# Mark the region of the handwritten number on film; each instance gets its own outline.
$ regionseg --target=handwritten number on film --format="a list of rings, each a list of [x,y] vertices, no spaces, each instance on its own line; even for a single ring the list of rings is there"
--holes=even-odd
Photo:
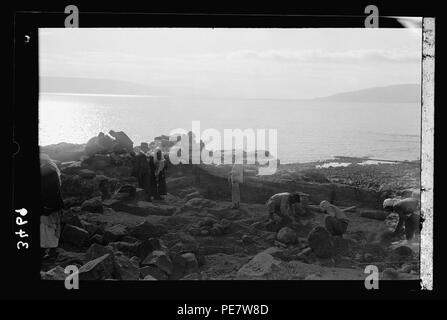
[[[69,14],[65,19],[64,24],[65,28],[79,28],[79,10],[77,6],[73,5],[69,5],[65,7],[64,13]],[[365,7],[364,13],[369,14],[366,18],[364,24],[365,28],[379,28],[379,11],[377,6],[373,5],[369,5]]]
[[[69,14],[66,18],[64,24],[65,28],[78,28],[79,26],[79,11],[76,5],[69,5],[65,7],[65,11],[64,12]]]

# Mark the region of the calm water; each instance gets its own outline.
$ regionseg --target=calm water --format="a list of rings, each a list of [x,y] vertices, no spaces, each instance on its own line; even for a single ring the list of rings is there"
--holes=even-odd
[[[419,159],[420,149],[420,125],[421,117],[419,104],[360,104],[299,101],[186,99],[159,97],[142,97],[61,95],[41,94],[39,104],[39,145],[46,145],[62,142],[83,143],[100,131],[107,132],[112,129],[126,132],[136,145],[143,141],[152,141],[154,137],[169,133],[172,129],[179,128],[190,130],[192,121],[199,120],[201,124],[201,129],[214,128],[223,133],[223,129],[274,128],[278,130],[278,154],[282,163],[301,162],[329,159],[334,156],[368,156],[376,158],[395,160],[412,160]]]

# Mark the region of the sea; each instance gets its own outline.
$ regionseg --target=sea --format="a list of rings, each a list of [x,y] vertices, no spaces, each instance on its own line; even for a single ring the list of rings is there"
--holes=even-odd
[[[100,132],[123,131],[138,145],[142,142],[151,142],[156,136],[167,135],[173,130],[181,128],[187,131],[191,130],[193,121],[200,121],[200,130],[214,129],[224,135],[224,129],[259,130],[277,129],[277,154],[282,163],[298,163],[332,159],[337,156],[364,157],[387,160],[410,161],[420,159],[421,125],[421,107],[419,103],[361,103],[308,100],[281,100],[190,98],[179,97],[90,94],[41,93],[39,97],[39,145],[43,146],[62,142],[75,143],[85,143]]]

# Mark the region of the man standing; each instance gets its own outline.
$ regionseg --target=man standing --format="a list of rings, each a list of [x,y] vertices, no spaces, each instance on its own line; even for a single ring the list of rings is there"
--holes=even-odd
[[[330,234],[334,236],[343,236],[344,233],[346,233],[349,224],[349,220],[346,215],[341,209],[334,205],[332,205],[328,200],[323,200],[320,204],[320,208],[324,214],[328,214],[325,218],[325,227]]]

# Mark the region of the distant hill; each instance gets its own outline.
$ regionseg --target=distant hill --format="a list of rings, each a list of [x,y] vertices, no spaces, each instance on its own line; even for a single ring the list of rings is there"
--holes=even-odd
[[[400,85],[393,85],[382,87],[375,87],[361,90],[342,93],[311,99],[315,101],[351,102],[364,102],[387,103],[406,103],[410,102],[419,103],[421,99],[421,86],[418,84],[402,84]]]
[[[66,77],[40,77],[39,82],[40,92],[49,93],[71,93],[94,94],[112,94],[135,95],[162,95],[163,93],[159,89],[151,88],[135,83],[124,81],[105,79],[79,78]]]

